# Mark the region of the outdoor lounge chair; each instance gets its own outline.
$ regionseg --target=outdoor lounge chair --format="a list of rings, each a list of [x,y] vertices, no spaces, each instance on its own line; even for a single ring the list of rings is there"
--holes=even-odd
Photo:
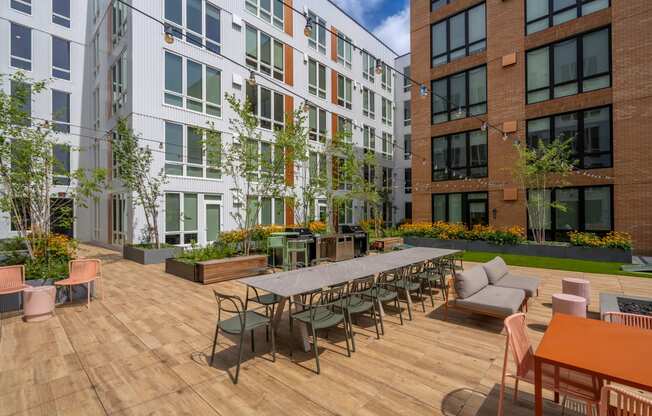
[[[91,287],[91,282],[99,282],[101,285],[101,279],[102,275],[101,270],[101,261],[98,259],[78,259],[78,260],[69,260],[69,277],[55,282],[55,286],[60,287],[68,286],[69,290],[69,300],[71,303],[73,299],[72,292],[72,286],[86,284],[87,286],[87,307],[90,307]],[[103,291],[102,292],[102,296],[104,296]]]
[[[485,269],[481,266],[478,266],[453,275],[454,286],[457,297],[454,301],[454,306],[459,308],[466,309],[472,312],[499,318],[504,318],[521,310],[526,298],[524,290],[493,285],[490,285]],[[447,319],[448,306],[450,302],[448,299],[445,304],[445,319]]]
[[[20,304],[22,304],[22,294],[25,289],[29,287],[25,282],[24,265],[12,265],[8,266],[0,267],[0,296],[11,294],[18,293],[20,297]],[[0,309],[0,321],[1,321],[3,311]],[[1,336],[2,327],[0,322],[0,336]]]
[[[490,261],[483,264],[482,266],[484,269],[488,278],[490,285],[516,289],[522,289],[525,293],[526,297],[524,307],[527,312],[527,300],[532,297],[538,296],[540,280],[536,277],[532,277],[516,275],[510,272],[506,264],[502,258],[498,256]]]

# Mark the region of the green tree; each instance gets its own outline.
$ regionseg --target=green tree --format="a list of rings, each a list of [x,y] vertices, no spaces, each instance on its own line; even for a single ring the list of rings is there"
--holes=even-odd
[[[553,209],[565,210],[566,208],[563,204],[551,202],[548,196],[549,191],[552,187],[561,186],[565,183],[565,177],[571,173],[574,163],[571,159],[572,150],[571,146],[572,138],[566,139],[560,137],[546,144],[542,139],[534,146],[519,143],[515,144],[518,156],[513,171],[513,177],[527,197],[526,205],[529,223],[536,243],[541,243],[545,242],[545,232],[549,222],[549,212]]]

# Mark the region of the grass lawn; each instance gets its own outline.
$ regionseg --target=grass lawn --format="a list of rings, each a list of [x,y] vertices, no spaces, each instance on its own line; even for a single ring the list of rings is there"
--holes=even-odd
[[[472,262],[485,262],[490,260],[499,255],[503,258],[508,265],[571,271],[600,274],[607,274],[651,278],[652,274],[625,272],[620,269],[621,263],[567,259],[547,257],[506,254],[502,254],[486,252],[467,252],[464,253],[464,260]]]

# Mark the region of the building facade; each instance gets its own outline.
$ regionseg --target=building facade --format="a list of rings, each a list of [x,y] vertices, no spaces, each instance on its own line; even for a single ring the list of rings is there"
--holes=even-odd
[[[285,0],[287,4],[257,0],[166,0],[139,3],[134,6],[173,29],[174,41],[166,42],[164,25],[117,1],[95,0],[76,2],[57,0],[46,2],[23,0],[2,0],[0,28],[9,38],[6,51],[0,55],[0,73],[10,73],[23,69],[33,80],[54,76],[52,87],[65,96],[46,97],[50,92],[34,97],[31,116],[50,120],[64,108],[62,140],[70,143],[72,151],[67,155],[69,168],[108,168],[111,185],[86,208],[77,208],[75,226],[68,233],[83,241],[95,241],[116,245],[143,241],[144,214],[121,184],[119,170],[112,155],[111,141],[118,139],[114,132],[119,119],[124,119],[154,155],[153,173],[166,172],[168,179],[160,204],[159,227],[162,241],[172,244],[211,243],[220,231],[234,229],[237,225],[231,215],[239,201],[233,200],[233,182],[218,166],[209,162],[195,127],[210,127],[220,132],[224,143],[232,139],[228,120],[234,116],[226,101],[226,93],[253,100],[263,139],[258,145],[261,157],[274,154],[273,129],[283,127],[286,115],[305,104],[309,105],[311,160],[303,169],[318,172],[326,136],[342,128],[349,128],[358,151],[374,151],[379,163],[373,178],[393,198],[396,93],[404,88],[392,69],[397,54],[330,1]],[[283,199],[261,199],[260,224],[292,224],[296,214]],[[356,223],[370,216],[370,208],[361,201],[354,201],[339,214],[340,224]],[[304,34],[306,18],[290,9],[290,4],[318,23],[308,37]],[[0,220],[0,237],[13,235],[7,213]],[[386,223],[396,222],[391,198],[383,209]],[[316,220],[325,213],[324,201],[317,199],[311,215]],[[295,169],[294,181],[305,180],[306,174]],[[247,82],[252,71],[257,80],[254,86]],[[377,58],[384,64],[376,70]],[[58,194],[63,198],[66,191],[63,187]]]
[[[517,154],[513,144],[516,140],[530,145],[560,137],[571,139],[576,167],[562,188],[553,189],[545,198],[565,204],[566,210],[550,210],[549,239],[564,240],[570,230],[604,233],[613,230],[631,233],[637,253],[652,253],[652,198],[649,161],[652,154],[645,138],[652,125],[649,113],[652,88],[649,50],[652,45],[652,29],[646,23],[652,15],[652,4],[644,0],[545,1],[541,0],[413,0],[411,11],[411,43],[425,47],[413,49],[411,61],[412,77],[430,87],[432,94],[422,98],[412,86],[413,213],[415,220],[492,224],[497,227],[528,226],[525,204],[528,190],[518,189],[511,171]]]
[[[394,190],[395,193],[393,198],[396,215],[396,224],[412,221],[412,161],[411,144],[412,140],[411,133],[412,105],[411,96],[412,84],[410,78],[410,54],[406,54],[397,58],[395,68],[407,77],[399,76],[396,91],[395,138],[396,142],[394,158],[395,158],[395,172],[397,179],[397,185]]]

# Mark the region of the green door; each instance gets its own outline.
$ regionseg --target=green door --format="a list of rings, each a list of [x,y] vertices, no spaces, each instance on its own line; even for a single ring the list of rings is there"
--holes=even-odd
[[[206,204],[205,210],[206,218],[206,241],[211,242],[215,241],[220,231],[220,205],[214,204]]]

